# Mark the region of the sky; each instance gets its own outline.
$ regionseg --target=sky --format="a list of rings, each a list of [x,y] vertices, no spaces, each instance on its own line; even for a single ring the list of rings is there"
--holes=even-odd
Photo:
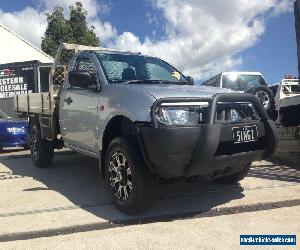
[[[88,13],[88,24],[94,26],[103,46],[124,50],[139,51],[145,54],[159,57],[169,62],[185,74],[193,77],[199,83],[223,71],[261,71],[269,84],[277,83],[286,74],[297,76],[297,67],[296,46],[293,7],[293,0],[169,0],[81,0]],[[65,15],[68,16],[68,6],[74,4],[77,0],[0,0],[0,22],[8,27],[35,45],[39,47],[47,25],[46,14],[51,12],[57,3],[65,8]]]

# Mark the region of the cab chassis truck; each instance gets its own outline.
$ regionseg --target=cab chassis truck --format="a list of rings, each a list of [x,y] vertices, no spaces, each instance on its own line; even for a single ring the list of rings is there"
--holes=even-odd
[[[225,183],[236,183],[246,176],[253,161],[264,159],[272,155],[277,143],[274,122],[269,118],[259,100],[251,94],[243,94],[224,89],[194,85],[190,78],[185,76],[172,66],[158,58],[144,56],[139,53],[124,52],[72,44],[62,44],[59,48],[51,71],[49,92],[20,95],[15,96],[15,109],[18,115],[29,118],[30,128],[30,146],[33,162],[38,167],[45,167],[51,164],[55,148],[67,147],[77,152],[99,159],[99,168],[108,185],[114,205],[123,212],[130,214],[138,213],[150,206],[155,196],[158,177],[166,178],[204,176],[214,181]],[[63,50],[76,52],[67,66],[59,61]]]

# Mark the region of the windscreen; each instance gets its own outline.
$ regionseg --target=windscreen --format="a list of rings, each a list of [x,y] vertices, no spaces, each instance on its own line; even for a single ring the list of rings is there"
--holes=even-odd
[[[230,74],[226,75],[223,75],[222,84],[223,88],[226,88],[237,91],[245,91],[257,86],[262,85],[267,85],[265,81],[261,75],[255,75],[237,74]]]
[[[173,67],[167,63],[157,58],[143,56],[136,54],[130,54],[104,53],[98,53],[97,55],[100,61],[105,72],[106,76],[110,83],[118,83],[130,81],[135,80],[143,80],[164,81],[164,83],[179,83],[181,82],[188,83],[187,79],[178,71]]]

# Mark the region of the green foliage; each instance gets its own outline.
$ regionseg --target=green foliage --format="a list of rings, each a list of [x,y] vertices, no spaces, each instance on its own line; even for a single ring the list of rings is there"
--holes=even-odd
[[[69,20],[65,18],[64,13],[64,9],[57,5],[52,13],[47,15],[48,26],[46,30],[45,35],[42,39],[42,50],[54,58],[58,47],[61,42],[69,43],[73,43],[91,46],[100,46],[99,40],[94,31],[94,27],[88,27],[86,18],[87,16],[87,11],[83,7],[82,2],[76,2],[74,6],[70,6],[70,16]]]

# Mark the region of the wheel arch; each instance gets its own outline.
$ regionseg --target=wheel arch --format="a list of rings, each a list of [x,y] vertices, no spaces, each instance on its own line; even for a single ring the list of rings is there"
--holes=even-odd
[[[133,121],[127,117],[122,115],[117,115],[113,117],[112,117],[107,124],[104,130],[101,143],[102,143],[102,149],[100,152],[100,160],[99,158],[100,164],[99,163],[100,167],[101,174],[104,179],[105,175],[105,156],[108,146],[111,141],[117,137],[122,136],[136,136],[136,129],[134,121]]]

